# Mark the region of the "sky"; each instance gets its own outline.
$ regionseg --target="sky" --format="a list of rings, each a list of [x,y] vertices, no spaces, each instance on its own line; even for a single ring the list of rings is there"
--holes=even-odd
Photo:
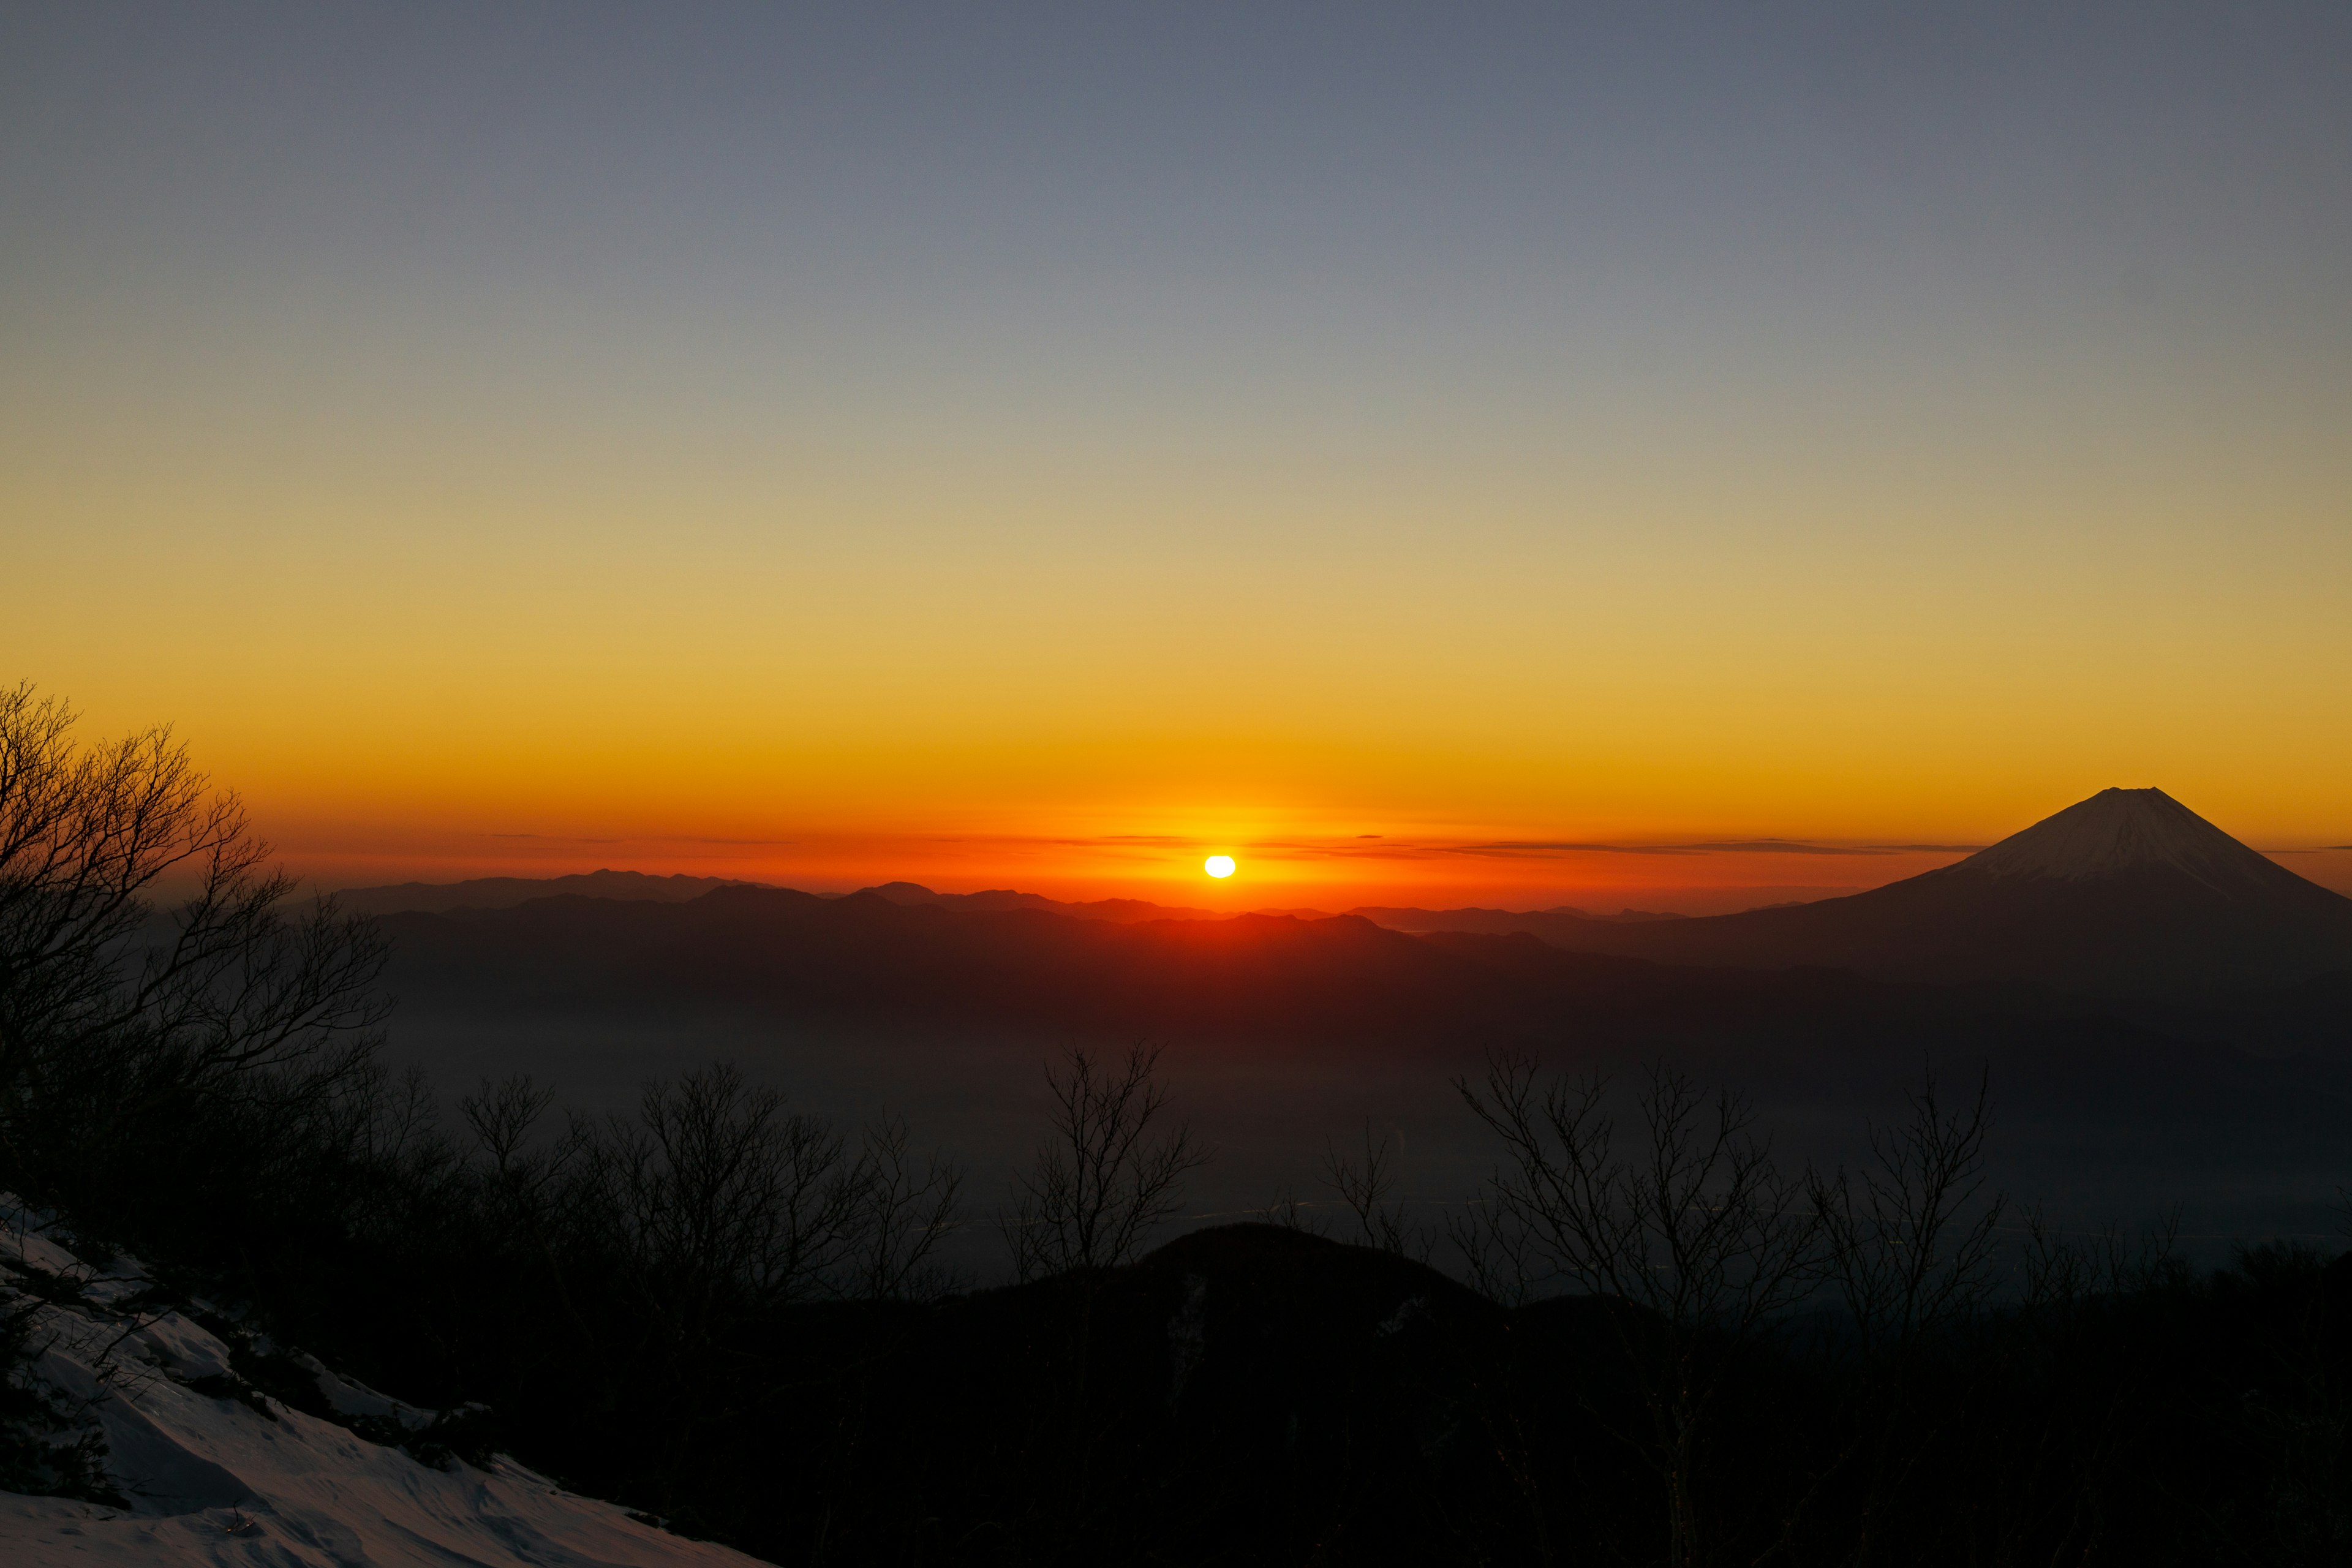
[[[626,866],[845,888],[883,879],[1255,904],[1452,900],[1709,909],[1852,889],[1943,863],[2109,784],[2156,785],[2306,874],[2351,886],[2352,773],[2352,16],[2344,6],[889,5],[0,5],[0,669],[74,700],[94,736],[169,721],[300,872],[329,885]],[[1211,850],[1242,860],[1229,885],[1199,875]]]

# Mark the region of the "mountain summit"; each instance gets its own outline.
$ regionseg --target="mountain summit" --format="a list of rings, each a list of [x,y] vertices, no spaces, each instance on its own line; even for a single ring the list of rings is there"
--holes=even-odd
[[[2251,849],[2157,788],[2108,788],[1984,849],[1951,868],[1973,876],[2054,879],[2083,883],[2157,869],[2177,872],[2225,898],[2263,898],[2300,888],[2325,892],[2260,853]]]

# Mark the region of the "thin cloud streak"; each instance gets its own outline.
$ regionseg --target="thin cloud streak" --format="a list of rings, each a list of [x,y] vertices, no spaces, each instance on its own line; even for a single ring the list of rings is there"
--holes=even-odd
[[[1688,856],[1723,853],[1744,854],[1786,854],[1838,857],[1877,857],[1911,853],[1974,853],[1985,846],[1924,844],[1843,846],[1769,839],[1649,845],[1571,841],[1508,841],[1452,847],[1449,852],[1457,854],[1507,856],[1594,853],[1647,856]]]

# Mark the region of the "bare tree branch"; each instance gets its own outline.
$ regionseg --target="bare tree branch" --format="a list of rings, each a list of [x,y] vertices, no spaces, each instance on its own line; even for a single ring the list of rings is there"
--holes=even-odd
[[[999,1216],[1020,1279],[1108,1268],[1133,1260],[1148,1233],[1179,1211],[1183,1177],[1207,1162],[1208,1154],[1182,1124],[1163,1131],[1168,1092],[1155,1076],[1160,1049],[1138,1045],[1118,1064],[1108,1067],[1084,1050],[1073,1050],[1061,1068],[1045,1069],[1053,1104],[1050,1129],[1030,1169],[1017,1173],[1018,1194],[1010,1211]]]

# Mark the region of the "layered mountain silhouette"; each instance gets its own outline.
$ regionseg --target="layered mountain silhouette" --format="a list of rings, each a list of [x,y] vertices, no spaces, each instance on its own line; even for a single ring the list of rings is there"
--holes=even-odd
[[[2352,967],[2352,900],[2302,878],[2231,837],[2159,790],[2109,788],[1949,867],[1849,897],[1728,915],[1638,924],[1597,921],[1553,913],[1515,917],[1501,911],[1366,910],[1402,929],[1528,932],[1561,948],[1678,963],[1748,968],[1828,967],[1902,981],[2032,983],[2097,996],[2186,996],[2306,981]]]
[[[412,952],[438,951],[461,969],[504,948],[514,981],[585,966],[611,983],[633,973],[657,991],[777,987],[803,998],[928,997],[947,1008],[1009,1004],[1020,1015],[1213,1014],[1361,1025],[1375,1017],[1521,1015],[1538,993],[1553,1001],[1601,982],[1602,970],[1547,963],[1541,951],[1672,966],[1683,980],[1643,979],[1636,991],[1691,985],[1691,970],[1841,970],[1880,982],[2041,987],[2107,1000],[2174,1001],[2337,984],[2352,974],[2352,900],[2296,876],[2153,788],[2106,790],[1951,866],[1851,897],[1708,917],[1595,916],[1574,910],[1360,909],[1335,918],[1308,910],[1229,916],[1124,899],[1070,904],[1010,889],[952,895],[898,881],[840,898],[702,879],[601,872],[587,877],[362,890],[344,897],[361,909],[456,912],[465,926],[402,925]],[[1444,936],[1537,939],[1543,950],[1415,940]],[[1633,983],[1619,969],[1603,988]]]
[[[1080,1028],[1192,1029],[1321,1038],[1541,1034],[1568,1019],[1668,1029],[1867,1015],[1919,1018],[2011,994],[2020,983],[2110,1000],[2240,996],[2328,980],[2352,968],[2352,901],[2293,875],[2154,790],[2109,790],[1951,867],[1851,898],[1715,917],[1643,922],[1468,910],[1467,914],[1539,921],[1540,931],[1401,931],[1362,917],[1150,918],[1150,906],[1056,906],[1013,894],[942,897],[906,883],[832,899],[781,889],[730,886],[682,903],[555,896],[501,910],[391,916],[404,988],[503,995],[509,1005],[732,1003],[805,1016],[887,1014]],[[1980,1000],[1919,993],[1920,984],[1974,988]]]

